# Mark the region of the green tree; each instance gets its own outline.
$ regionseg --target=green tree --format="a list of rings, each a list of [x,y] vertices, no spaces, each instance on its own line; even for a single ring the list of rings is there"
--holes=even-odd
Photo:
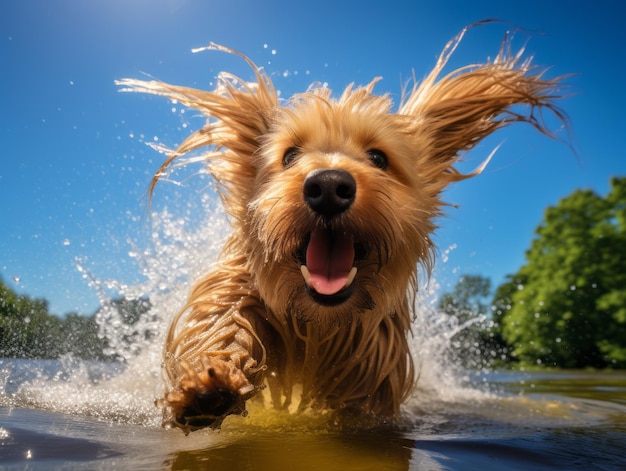
[[[512,347],[505,338],[503,331],[505,319],[514,304],[514,296],[517,291],[523,287],[526,280],[521,274],[507,275],[505,282],[500,285],[496,290],[491,305],[491,317],[492,321],[489,327],[489,335],[491,342],[491,348],[490,353],[494,360],[495,366],[505,366],[509,367],[519,359],[514,356]]]
[[[451,293],[444,293],[441,298],[439,305],[445,312],[456,315],[461,320],[466,320],[481,314],[486,314],[488,310],[488,306],[485,302],[490,293],[491,285],[491,281],[487,278],[477,275],[464,275],[459,280]]]
[[[56,358],[61,353],[58,341],[61,330],[61,322],[59,318],[48,315],[48,302],[43,299],[35,299],[22,295],[18,295],[11,290],[0,280],[0,357],[45,358]]]
[[[110,359],[104,354],[105,350],[108,346],[106,339],[102,338],[98,335],[99,327],[95,320],[95,315],[88,317],[74,313],[70,313],[65,315],[62,321],[62,333],[58,340],[60,342],[63,353],[70,353],[77,358],[84,359],[88,359],[105,360]]]
[[[104,360],[109,358],[105,356],[104,352],[108,345],[106,340],[99,337],[99,327],[96,322],[95,315],[87,317],[71,313],[62,318],[49,313],[48,302],[44,299],[34,299],[28,296],[15,294],[0,278],[0,357],[15,358],[34,358],[53,359],[65,354],[71,354],[78,358]],[[128,320],[135,322],[136,313],[129,309]],[[119,301],[120,305],[125,305],[124,301]]]
[[[487,302],[491,288],[491,281],[487,278],[477,275],[464,275],[459,279],[452,292],[442,294],[438,308],[443,312],[457,319],[459,329],[452,338],[452,343],[456,360],[462,362],[464,366],[474,368],[484,366],[485,361],[495,358],[497,354],[491,353],[500,349],[498,339],[494,339],[492,330],[493,324],[490,320],[490,308]]]
[[[505,317],[512,308],[514,301],[514,294],[525,285],[526,278],[519,274],[516,275],[507,275],[506,281],[497,288],[492,303],[492,324],[490,333],[494,343],[497,347],[498,361],[499,365],[505,365],[510,366],[510,364],[518,360],[512,353],[512,349],[504,337],[503,328]]]
[[[546,210],[544,219],[535,232],[536,236],[526,254],[526,263],[512,279],[512,285],[501,289],[499,304],[510,297],[509,308],[502,310],[501,320],[503,338],[513,349],[513,355],[524,363],[569,368],[626,366],[626,178],[612,178],[610,192],[605,199],[591,190],[578,190]]]

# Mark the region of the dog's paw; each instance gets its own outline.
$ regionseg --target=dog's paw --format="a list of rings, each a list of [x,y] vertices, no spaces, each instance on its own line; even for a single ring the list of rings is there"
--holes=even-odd
[[[168,425],[180,428],[187,434],[191,432],[205,427],[218,428],[226,416],[233,414],[242,414],[245,410],[245,401],[254,394],[256,387],[250,383],[241,370],[230,363],[216,358],[207,357],[202,361],[203,370],[198,372],[193,370],[187,362],[180,360],[180,366],[183,372],[177,388],[166,393],[165,397],[156,401],[157,406],[171,409],[171,417],[164,420],[164,426]]]

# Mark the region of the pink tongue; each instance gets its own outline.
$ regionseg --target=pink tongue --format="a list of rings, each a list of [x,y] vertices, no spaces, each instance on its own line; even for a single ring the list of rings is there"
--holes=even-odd
[[[331,295],[335,294],[345,287],[348,276],[354,264],[354,247],[351,238],[343,234],[332,234],[327,231],[318,229],[312,232],[306,253],[306,264],[310,275],[309,286],[321,295]]]

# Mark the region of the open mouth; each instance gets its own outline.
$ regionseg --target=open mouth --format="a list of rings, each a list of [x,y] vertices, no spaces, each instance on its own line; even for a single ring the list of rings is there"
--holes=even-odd
[[[302,250],[302,263],[300,267],[308,294],[318,303],[331,306],[343,303],[352,295],[354,288],[354,282],[357,272],[355,265],[356,253],[355,244],[351,236],[347,234],[324,229],[315,229],[310,235],[309,239]]]

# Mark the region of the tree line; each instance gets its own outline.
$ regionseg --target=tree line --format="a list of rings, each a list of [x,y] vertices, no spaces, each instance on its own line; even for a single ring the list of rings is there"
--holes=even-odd
[[[591,190],[577,190],[546,210],[525,257],[525,264],[491,294],[490,280],[479,275],[463,276],[452,292],[442,295],[439,304],[441,310],[464,321],[473,320],[470,326],[456,336],[457,355],[471,366],[477,366],[481,359],[492,359],[495,364],[513,364],[567,368],[626,368],[626,178],[611,178],[609,193],[604,198]]]
[[[106,361],[119,360],[118,355],[111,351],[108,339],[100,334],[97,319],[98,311],[89,317],[69,312],[63,318],[49,313],[48,300],[32,298],[26,295],[19,295],[12,290],[0,278],[0,358],[20,358],[55,359],[68,354],[81,359]],[[132,300],[116,299],[111,301],[111,307],[118,311],[122,320],[127,326],[135,324],[150,307],[149,301],[145,299]]]
[[[605,198],[590,190],[577,190],[546,210],[525,257],[525,264],[492,292],[490,280],[480,275],[462,276],[452,291],[442,295],[439,302],[439,311],[455,318],[462,327],[452,340],[452,353],[469,368],[478,368],[485,365],[506,366],[514,365],[567,368],[626,368],[626,178],[612,178],[609,192]],[[0,280],[0,357],[57,358],[68,353],[82,359],[115,360],[116,356],[110,351],[107,339],[100,335],[96,320],[97,314],[87,317],[76,314],[68,314],[62,318],[49,314],[47,301],[16,294]],[[112,303],[126,327],[135,325],[150,308],[149,299],[134,300],[116,299]],[[142,331],[138,335],[145,337],[150,333]]]

